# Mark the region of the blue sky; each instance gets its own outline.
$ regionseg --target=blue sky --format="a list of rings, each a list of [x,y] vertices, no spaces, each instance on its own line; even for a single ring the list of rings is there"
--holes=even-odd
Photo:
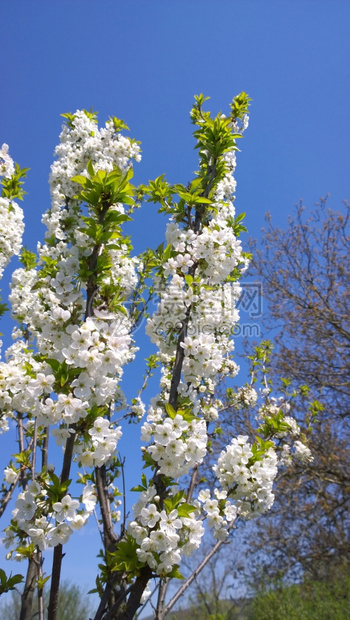
[[[241,152],[238,156],[236,209],[247,212],[246,222],[251,235],[258,238],[266,210],[271,211],[273,223],[283,226],[296,203],[302,198],[309,209],[321,197],[329,193],[331,206],[336,209],[342,200],[350,198],[348,143],[350,134],[349,98],[350,46],[349,39],[350,3],[346,0],[162,0],[125,0],[18,0],[11,2],[2,0],[0,31],[2,52],[0,58],[1,91],[0,140],[9,144],[12,157],[24,167],[30,167],[23,206],[26,220],[25,244],[34,249],[44,230],[40,222],[42,212],[49,207],[48,173],[62,120],[59,114],[81,108],[98,110],[101,123],[112,114],[125,120],[130,128],[130,135],[142,142],[143,160],[135,168],[135,183],[145,182],[165,172],[171,183],[189,181],[197,165],[189,113],[194,95],[201,92],[211,97],[207,107],[214,112],[227,111],[233,96],[244,89],[252,98],[250,126],[240,144]],[[162,242],[165,221],[152,206],[146,205],[137,215],[132,234],[136,250]],[[86,542],[75,547],[74,553],[79,565],[79,581],[92,584],[94,545]],[[77,580],[77,564],[71,558],[67,575]],[[94,534],[88,530],[86,540],[93,540]]]

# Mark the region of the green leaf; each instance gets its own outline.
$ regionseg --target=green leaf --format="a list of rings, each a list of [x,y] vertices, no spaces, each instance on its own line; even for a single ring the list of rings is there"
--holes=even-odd
[[[150,454],[146,452],[143,452],[142,457],[142,458],[145,463],[146,464],[142,467],[144,468],[151,467],[151,468],[155,468],[156,466],[156,464],[154,460]]]
[[[58,477],[51,471],[48,472],[51,482],[52,480],[53,486],[54,486],[58,488],[60,487],[60,482]]]
[[[10,200],[15,199],[23,200],[23,196],[27,193],[22,189],[23,183],[22,178],[25,177],[29,169],[30,168],[25,168],[21,169],[19,165],[16,162],[15,167],[15,171],[13,175],[9,178],[2,178],[0,183],[3,187],[2,192],[2,196]],[[10,204],[10,210],[13,209]]]
[[[145,474],[143,472],[141,476],[142,483],[145,489],[147,489],[148,485],[147,484],[147,479]]]
[[[21,250],[20,257],[20,261],[23,265],[26,270],[29,270],[36,267],[36,254],[28,250],[27,249],[25,245]]]
[[[235,224],[237,224],[243,220],[245,218],[246,214],[245,212],[243,213],[242,213],[236,216],[235,220]]]
[[[166,573],[166,577],[169,578],[184,579],[184,577],[180,572],[178,566],[174,566],[171,571],[172,572]]]
[[[30,558],[34,552],[35,550],[35,544],[33,543],[28,544],[30,545],[25,546],[21,546],[17,547],[16,551],[20,554],[26,557]]]
[[[37,580],[37,585],[39,589],[43,589],[44,586],[48,581],[51,577],[51,575],[50,575],[46,577],[39,577]]]
[[[92,177],[96,174],[93,167],[92,160],[90,159],[87,164],[87,170],[91,178]]]
[[[192,512],[196,510],[196,507],[187,503],[181,503],[183,504],[179,504],[177,508],[179,518],[180,517],[189,517]]]
[[[117,133],[121,131],[122,129],[129,130],[129,128],[123,120],[119,119],[116,117],[110,117],[110,120],[113,122],[114,128]]]
[[[165,406],[166,413],[168,414],[169,418],[174,419],[177,413],[173,407],[168,403],[166,403]]]
[[[57,372],[59,371],[61,365],[59,361],[55,359],[50,359],[52,358],[44,360],[46,361],[46,362],[52,369],[53,370]]]
[[[0,595],[4,593],[14,589],[17,584],[22,582],[24,578],[23,576],[19,574],[15,574],[15,575],[10,574],[10,577],[7,578],[7,576],[4,570],[0,568]]]
[[[82,175],[77,175],[73,177],[72,176],[71,181],[78,183],[83,186],[85,187],[88,182],[88,178],[86,176]]]
[[[116,571],[123,570],[130,572],[135,572],[140,568],[140,564],[136,550],[139,548],[134,538],[130,536],[127,536],[126,540],[119,542],[117,550],[111,554],[115,561],[115,565],[113,566],[112,571]]]

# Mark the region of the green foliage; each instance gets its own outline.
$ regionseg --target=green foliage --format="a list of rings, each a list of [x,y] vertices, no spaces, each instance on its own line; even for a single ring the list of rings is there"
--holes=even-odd
[[[147,479],[144,473],[143,472],[141,476],[142,484],[136,486],[132,488],[131,487],[131,491],[136,492],[143,492],[147,490],[148,486]]]
[[[76,116],[75,114],[69,113],[64,113],[60,115],[65,119],[66,124],[70,129],[74,129],[74,120]],[[90,120],[96,123],[97,123],[97,112],[94,112],[92,108],[88,111],[84,109],[83,111]]]
[[[129,130],[129,128],[126,123],[122,120],[117,118],[117,117],[114,116],[109,119],[113,122],[114,128],[116,132],[117,133],[124,129],[127,130]]]
[[[52,484],[44,484],[48,496],[52,503],[52,504],[61,500],[66,493],[69,486],[72,480],[68,480],[61,483],[58,477],[52,472],[48,470],[48,474]]]
[[[169,514],[172,510],[176,509],[179,517],[189,517],[191,513],[196,510],[196,507],[192,505],[185,502],[185,493],[183,490],[170,497],[164,500],[164,505],[165,511]]]
[[[116,167],[110,172],[103,170],[94,170],[91,160],[87,163],[88,177],[79,174],[71,179],[83,187],[82,191],[75,197],[94,207],[98,212],[106,203],[112,204],[121,203],[133,205],[135,201],[131,198],[132,188],[129,182],[133,175],[132,169],[129,169],[125,175]],[[117,212],[109,212],[108,217],[107,224],[115,223],[120,224],[130,218]],[[85,234],[89,234],[85,228],[84,230]],[[91,238],[96,238],[91,234]],[[104,243],[107,240],[103,239]]]
[[[6,303],[3,303],[1,299],[1,294],[0,296],[0,316],[2,316],[7,310],[8,312],[8,307]]]
[[[166,403],[164,406],[166,411],[169,418],[174,419],[177,415],[181,415],[181,416],[186,422],[191,423],[195,418],[196,420],[196,416],[191,413],[191,409],[178,409],[176,412],[175,410],[170,404]]]
[[[181,611],[176,611],[167,615],[167,620],[246,620],[246,616],[241,611],[241,606],[232,600],[222,600],[218,599],[211,593],[202,591],[201,596],[196,597],[197,600],[190,599],[191,606],[187,609],[181,609]]]
[[[36,264],[36,254],[30,251],[24,245],[21,250],[20,257],[20,261],[26,270],[29,270],[35,268]]]
[[[134,575],[138,574],[141,565],[138,556],[136,552],[138,548],[136,541],[132,536],[127,535],[126,539],[118,543],[118,549],[110,555],[112,556],[115,563],[112,569],[114,571],[126,571],[131,578]]]
[[[16,162],[15,167],[15,171],[13,175],[9,178],[4,178],[0,181],[3,187],[1,196],[11,200],[16,199],[23,200],[23,196],[27,193],[22,189],[24,183],[21,179],[26,177],[29,168],[21,168]]]
[[[87,620],[91,615],[91,605],[89,599],[80,587],[65,580],[61,585],[59,594],[57,620]],[[20,617],[21,601],[20,593],[13,589],[10,599],[4,600],[0,606],[0,618],[4,620],[16,620]],[[44,589],[44,620],[47,620],[47,616],[48,598],[49,590]],[[32,618],[38,618],[37,605],[35,600]]]
[[[0,569],[0,595],[11,590],[15,589],[16,585],[22,582],[23,580],[23,576],[19,574],[13,575],[12,577],[12,572],[9,577],[8,577],[3,569]]]
[[[309,581],[303,584],[288,586],[279,585],[269,590],[265,590],[252,601],[252,610],[247,620],[279,620],[283,619],[294,620],[345,620],[348,616],[350,605],[350,574],[340,574],[324,582]]]
[[[235,97],[230,105],[232,115],[234,119],[242,119],[244,115],[248,113],[249,105],[252,100],[246,92],[242,92]]]
[[[203,103],[209,98],[202,95],[195,96],[195,102],[191,111],[192,122],[198,127],[193,134],[196,140],[195,148],[199,150],[200,162],[200,169],[195,178],[186,186],[179,184],[171,186],[166,180],[164,174],[160,176],[142,188],[142,192],[149,195],[147,200],[161,205],[159,212],[165,212],[171,214],[175,221],[190,220],[191,209],[197,214],[203,216],[205,209],[208,216],[215,207],[211,205],[214,191],[217,185],[227,172],[227,165],[223,157],[228,151],[237,150],[236,139],[241,138],[242,133],[232,133],[232,121],[242,117],[247,113],[250,99],[245,93],[241,93],[231,104],[231,116],[226,116],[219,113],[215,118],[211,118],[211,113],[202,109]],[[237,235],[247,229],[241,224],[244,213],[236,218],[232,225]]]

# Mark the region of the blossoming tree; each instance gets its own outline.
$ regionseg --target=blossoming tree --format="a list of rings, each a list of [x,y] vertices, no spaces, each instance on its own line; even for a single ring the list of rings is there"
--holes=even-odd
[[[49,620],[55,620],[64,545],[94,512],[101,526],[103,546],[95,584],[100,600],[94,619],[133,618],[152,589],[155,618],[162,619],[179,597],[179,593],[166,603],[166,591],[172,578],[181,578],[181,557],[196,554],[206,528],[211,528],[217,541],[194,576],[227,538],[238,517],[249,518],[266,511],[273,503],[272,487],[284,443],[293,441],[294,422],[279,405],[267,414],[270,389],[260,394],[265,404],[252,436],[238,435],[222,451],[213,467],[217,479],[214,495],[200,483],[198,472],[209,458],[210,440],[218,425],[220,406],[215,387],[221,379],[236,376],[238,367],[232,358],[233,345],[232,334],[239,317],[236,306],[240,295],[240,279],[250,259],[241,246],[242,216],[234,213],[236,145],[248,123],[249,97],[243,92],[232,100],[230,114],[214,116],[203,110],[204,96],[197,96],[191,112],[200,165],[191,183],[170,185],[163,175],[145,186],[132,186],[132,162],[141,160],[139,144],[123,135],[126,125],[114,116],[99,130],[95,113],[82,111],[66,115],[50,176],[52,205],[42,218],[47,228],[44,242],[38,244],[37,254],[21,249],[22,266],[12,274],[10,301],[15,324],[13,342],[0,365],[0,422],[3,433],[16,424],[19,447],[4,472],[1,501],[1,514],[13,497],[14,507],[4,540],[10,558],[27,560],[20,620],[30,619],[34,591],[38,593],[40,619],[44,617],[42,598],[44,583],[50,585]],[[0,270],[20,251],[24,217],[15,200],[23,198],[22,181],[25,171],[14,165],[5,144],[0,153],[0,171],[2,176]],[[161,374],[159,392],[150,402],[141,428],[143,471],[134,492],[137,496],[130,519],[120,509],[118,497],[126,491],[115,486],[115,480],[128,462],[127,421],[140,422],[145,413],[142,392],[157,365]],[[123,225],[144,200],[155,202],[169,218],[165,243],[134,258],[130,241],[123,233]],[[146,332],[158,351],[148,359],[146,373],[130,405],[126,402],[121,386],[124,365],[132,362],[136,351],[132,331],[147,316]],[[13,588],[23,577],[0,572],[1,592]],[[53,564],[48,576],[42,573],[43,552],[53,546]],[[49,453],[52,442],[63,447],[62,463],[50,464]],[[150,316],[147,302],[153,294],[158,300],[157,310]],[[238,395],[255,400],[253,387]],[[179,590],[180,595],[191,582],[189,578]],[[126,463],[117,456],[117,451],[126,455]]]

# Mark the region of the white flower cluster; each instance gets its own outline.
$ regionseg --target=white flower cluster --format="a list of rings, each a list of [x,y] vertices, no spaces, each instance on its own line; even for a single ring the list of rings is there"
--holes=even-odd
[[[155,314],[148,320],[146,330],[151,339],[158,347],[163,365],[161,398],[155,399],[149,408],[147,420],[142,427],[142,440],[151,444],[145,450],[157,464],[157,475],[162,474],[177,479],[201,462],[206,453],[207,435],[207,422],[218,419],[218,405],[212,400],[219,376],[237,374],[238,368],[231,358],[233,347],[232,334],[239,317],[236,305],[242,290],[237,282],[230,282],[231,275],[236,269],[242,271],[248,266],[242,252],[241,243],[234,234],[233,225],[235,214],[232,195],[237,187],[232,175],[235,167],[235,151],[224,155],[227,172],[216,188],[213,204],[199,227],[182,227],[173,219],[167,224],[166,241],[171,247],[171,256],[163,263],[158,286],[159,302]],[[141,502],[137,504],[136,520],[130,531],[140,546],[139,557],[155,570],[158,570],[155,557],[156,543],[158,537],[174,554],[177,540],[165,540],[160,523],[160,511],[156,501],[144,491]],[[200,495],[194,520],[198,528],[204,518],[212,528],[217,539],[226,539],[228,525],[236,518],[238,502],[241,515],[246,512],[242,494],[232,502],[225,487],[213,500],[206,492]],[[181,346],[183,353],[181,378],[177,393],[191,402],[191,412],[197,417],[188,422],[179,411],[173,417],[167,417],[157,401],[165,402],[170,394],[172,370],[178,347],[178,334],[185,324],[186,330]],[[250,489],[246,486],[244,497],[253,496],[248,506],[257,505],[257,492],[262,497],[264,492],[259,488],[260,478],[257,472]],[[145,532],[145,526],[154,528],[150,535]],[[267,505],[268,499],[264,497],[262,501]],[[254,474],[248,470],[251,480]],[[179,532],[182,527],[178,519]]]
[[[6,352],[7,362],[0,362],[0,407],[2,426],[2,430],[8,430],[8,425],[6,421],[6,415],[12,416],[14,411],[22,413],[35,410],[40,412],[40,405],[36,398],[36,396],[29,387],[33,379],[27,372],[27,367],[32,369],[33,373],[37,373],[37,380],[42,381],[48,391],[54,380],[53,375],[45,374],[43,370],[47,365],[35,361],[30,352],[23,347],[23,342],[19,341],[12,345]]]
[[[249,124],[249,116],[248,114],[244,114],[242,118],[242,119],[237,118],[235,121],[231,123],[232,129],[233,132],[243,134],[244,131],[248,128]]]
[[[302,462],[305,463],[311,462],[313,461],[313,457],[310,449],[304,444],[300,441],[298,440],[294,442],[294,456]]]
[[[72,118],[70,124],[63,126],[60,136],[60,143],[56,148],[54,154],[57,158],[51,167],[50,182],[52,198],[51,210],[43,217],[43,221],[47,226],[48,230],[47,237],[54,235],[59,239],[57,232],[62,236],[60,221],[73,216],[65,211],[66,201],[70,201],[77,192],[77,184],[70,179],[75,176],[81,174],[86,175],[86,165],[91,160],[95,170],[104,170],[110,172],[114,166],[125,172],[131,165],[130,159],[141,160],[140,149],[139,145],[116,131],[112,120],[108,121],[103,128],[99,129],[94,117],[84,111],[77,110]]]
[[[129,244],[114,237],[111,250],[102,243],[96,249],[94,236],[84,233],[97,214],[74,196],[79,190],[78,184],[71,181],[73,175],[87,175],[86,166],[91,159],[95,170],[111,171],[115,165],[124,173],[131,167],[131,159],[140,160],[139,146],[116,131],[112,120],[99,130],[93,117],[87,113],[78,111],[63,128],[60,143],[55,152],[57,159],[52,167],[50,178],[52,202],[42,221],[47,225],[46,243],[38,246],[39,259],[37,268],[17,269],[13,275],[10,298],[13,316],[25,329],[15,331],[13,337],[18,339],[7,352],[7,362],[0,365],[0,408],[2,415],[0,426],[5,431],[8,427],[6,416],[12,416],[14,411],[29,414],[44,426],[56,425],[52,431],[57,443],[65,448],[68,437],[75,435],[74,459],[88,467],[100,466],[109,461],[115,452],[122,430],[109,419],[115,409],[124,405],[125,399],[120,387],[124,365],[133,359],[135,352],[130,334],[131,325],[127,314],[121,306],[131,293],[137,280],[135,260],[129,257]],[[41,536],[51,545],[66,541],[66,537],[89,513],[79,511],[68,493],[64,501],[70,507],[64,521],[57,517],[58,513],[54,506],[52,514],[30,515],[30,527],[25,527],[20,509],[17,521],[33,540]],[[89,259],[95,250],[97,259],[103,253],[113,263],[101,284],[108,287],[112,296],[117,294],[121,302],[114,311],[109,308],[94,282],[94,291],[88,293]],[[110,210],[124,214],[123,204],[110,205]],[[39,491],[34,499],[41,506],[45,499]],[[10,214],[18,212],[14,209],[6,212],[6,218]],[[81,423],[77,432],[71,426]],[[34,500],[20,497],[32,505]],[[52,518],[56,519],[56,530],[52,525]],[[50,361],[36,361],[40,356]],[[34,359],[32,348],[37,354]],[[91,304],[88,308],[88,294]]]
[[[289,433],[291,435],[294,437],[299,435],[300,433],[300,428],[295,419],[290,416],[285,416],[283,419],[284,422],[288,424],[290,428]]]
[[[9,148],[5,142],[0,149],[0,177],[11,178],[15,171],[15,168],[13,160],[10,156],[8,152]]]
[[[21,349],[22,341],[15,343],[7,352],[8,362],[0,364],[0,410],[10,415],[14,411],[36,415],[39,423],[46,426],[58,423],[73,424],[86,417],[89,409],[94,405],[100,406],[117,400],[123,402],[124,397],[118,385],[122,374],[122,365],[130,359],[130,334],[120,333],[120,325],[111,323],[98,319],[90,318],[80,327],[75,327],[66,337],[67,348],[63,348],[62,355],[68,365],[79,369],[76,378],[71,382],[69,392],[53,393],[55,379],[51,369],[46,363],[35,362],[29,351]],[[62,439],[70,436],[67,428],[53,430],[56,440],[63,445]],[[109,457],[117,445],[112,442]],[[31,369],[31,376],[26,372],[29,365]]]
[[[204,528],[201,521],[192,516],[179,516],[179,512],[176,508],[168,512],[160,507],[160,498],[156,494],[156,488],[152,484],[147,490],[141,493],[139,500],[133,507],[134,516],[135,520],[128,524],[128,533],[135,539],[138,546],[137,553],[140,562],[145,562],[158,574],[169,574],[175,566],[180,564],[182,555],[189,556],[199,547],[204,533]]]
[[[19,473],[17,470],[16,470],[11,466],[4,468],[4,476],[6,483],[12,485],[15,481],[16,480]]]
[[[36,481],[32,481],[24,492],[20,493],[16,501],[15,508],[12,513],[14,522],[41,550],[66,543],[74,531],[80,529],[86,522],[95,507],[96,501],[95,491],[93,485],[86,485],[83,490],[81,501],[85,507],[81,507],[80,501],[73,499],[68,493],[60,501],[54,502],[51,507],[47,499],[47,493]],[[14,544],[14,529],[11,525],[6,531],[6,536],[4,543],[7,549]],[[15,559],[25,559],[21,554],[17,554]]]
[[[21,247],[24,229],[23,216],[23,211],[14,201],[0,196],[0,279],[2,276],[4,269],[13,255],[19,255]]]
[[[61,141],[55,151],[58,158],[52,166],[50,178],[52,205],[42,219],[47,227],[47,244],[38,246],[39,264],[45,267],[49,264],[54,264],[50,274],[44,276],[39,272],[40,277],[38,283],[34,271],[17,270],[14,275],[10,300],[12,305],[14,317],[20,320],[24,317],[32,332],[37,338],[40,351],[50,357],[63,346],[59,343],[64,325],[74,316],[75,321],[81,320],[85,303],[84,287],[77,275],[82,260],[91,254],[95,241],[85,233],[86,225],[80,202],[73,198],[79,189],[78,184],[70,180],[73,175],[86,175],[86,165],[91,158],[95,168],[110,171],[115,165],[125,172],[131,166],[130,159],[140,160],[139,145],[115,131],[113,121],[108,121],[105,128],[99,130],[93,117],[85,112],[79,111],[72,117],[70,128],[65,124],[60,137]],[[128,247],[121,242],[118,249],[115,242],[109,253],[112,264],[110,274],[112,283],[117,286],[121,295],[128,296],[136,283],[135,260],[128,256]],[[119,313],[117,321],[125,322],[126,332],[130,329],[125,316]],[[124,212],[123,206],[119,204],[110,207],[120,213]]]
[[[48,238],[54,236],[57,241],[39,247],[39,262],[43,267],[42,271],[18,269],[13,275],[10,298],[14,318],[27,324],[39,352],[61,363],[65,362],[72,369],[79,369],[71,385],[72,391],[68,394],[58,394],[57,399],[48,396],[52,390],[45,385],[41,376],[29,382],[23,401],[30,412],[37,415],[41,424],[54,424],[61,421],[70,424],[86,416],[88,407],[106,405],[111,402],[124,403],[124,398],[119,386],[123,365],[133,358],[135,349],[131,346],[130,323],[127,316],[121,310],[113,313],[96,309],[96,316],[82,322],[86,294],[77,275],[82,258],[91,251],[92,240],[81,232],[84,223],[81,219],[79,201],[68,199],[77,189],[77,185],[69,181],[72,174],[85,173],[86,163],[92,158],[97,167],[111,170],[114,164],[127,169],[130,165],[130,156],[139,159],[139,147],[113,130],[113,121],[108,122],[106,128],[99,131],[93,119],[83,112],[77,112],[72,121],[72,129],[64,125],[61,137],[61,143],[55,151],[59,158],[53,165],[51,175],[52,207],[43,218],[48,227]],[[129,295],[136,281],[135,262],[126,255],[127,247],[121,243],[120,249],[112,249],[109,254],[114,262],[111,270],[112,278],[121,294]],[[45,375],[51,375],[51,368],[40,368]],[[35,405],[30,403],[30,396],[35,397]],[[122,213],[124,208],[120,204],[116,209]],[[54,265],[51,271],[46,268],[47,264]]]
[[[238,513],[245,518],[250,518],[267,511],[272,506],[274,499],[272,491],[273,482],[277,474],[277,456],[273,448],[269,448],[262,457],[256,460],[247,436],[237,436],[220,454],[217,465],[213,469],[223,489],[227,491],[230,498],[236,501]]]
[[[206,391],[212,394],[219,376],[223,374],[234,376],[239,369],[229,356],[233,348],[232,333],[239,316],[236,306],[241,290],[238,282],[231,283],[227,280],[235,268],[239,268],[242,272],[248,264],[242,254],[241,242],[235,235],[232,225],[235,215],[232,199],[235,183],[232,175],[235,165],[235,151],[224,154],[228,172],[217,186],[213,205],[210,214],[198,231],[182,228],[176,221],[170,221],[167,226],[166,238],[172,249],[172,256],[163,264],[163,274],[160,278],[159,289],[160,300],[155,314],[148,320],[146,330],[151,339],[159,348],[165,363],[175,356],[177,345],[177,335],[183,323],[187,323],[186,336],[182,344],[184,355],[180,392],[195,401],[196,396],[193,390],[202,394]],[[190,273],[195,274],[194,281],[187,279]]]
[[[147,448],[147,451],[157,463],[157,471],[162,474],[175,478],[185,475],[196,465],[202,461],[206,453],[207,433],[205,421],[194,419],[189,422],[185,421],[182,415],[177,413],[174,419],[167,417],[164,419],[162,415],[162,408],[158,407],[154,409],[151,407],[146,421],[142,427],[141,434],[142,441],[149,442],[153,440],[152,445]]]
[[[116,451],[118,441],[122,434],[120,426],[116,427],[107,419],[99,417],[94,422],[93,427],[89,429],[88,433],[91,439],[80,442],[75,449],[76,454],[75,459],[80,462],[83,467],[99,467],[106,463]]]
[[[227,492],[223,490],[214,489],[215,499],[211,497],[209,489],[199,491],[198,499],[202,506],[202,512],[205,513],[207,526],[213,529],[213,537],[224,541],[228,535],[228,525],[232,523],[237,517],[237,508],[231,501],[227,499]]]
[[[4,269],[13,255],[19,255],[21,247],[24,229],[23,216],[23,211],[14,201],[4,197],[0,197],[0,278],[2,277]],[[15,171],[14,163],[8,152],[8,144],[3,144],[0,150],[0,177],[11,178]]]
[[[259,408],[258,413],[258,418],[262,419],[276,416],[281,410],[284,414],[290,412],[290,404],[283,395],[277,398],[270,396],[269,393],[265,394],[266,399],[263,405]],[[286,423],[289,420],[290,426],[292,423],[290,422],[293,418],[289,417],[287,418],[289,419],[285,418]]]
[[[255,389],[250,386],[245,386],[238,388],[237,393],[233,394],[230,400],[231,403],[236,406],[251,407],[255,405],[258,399],[258,395]]]
[[[142,400],[140,396],[138,396],[133,402],[131,409],[132,414],[136,416],[139,420],[141,420],[145,413],[146,409],[145,405]]]

